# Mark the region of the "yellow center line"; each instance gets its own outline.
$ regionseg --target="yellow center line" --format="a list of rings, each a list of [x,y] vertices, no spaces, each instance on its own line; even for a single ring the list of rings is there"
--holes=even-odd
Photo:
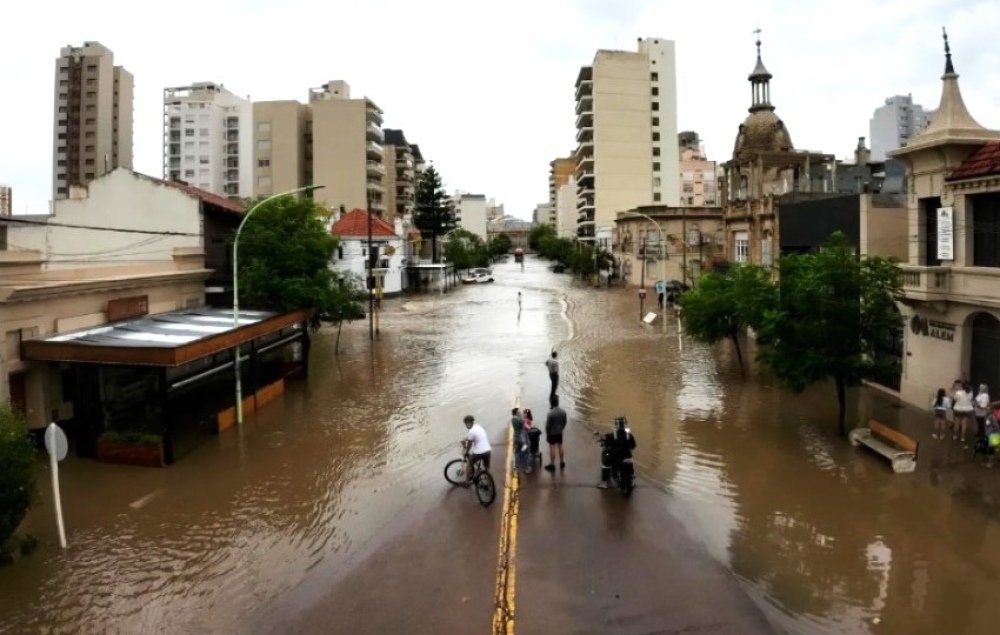
[[[516,550],[519,478],[514,468],[514,441],[513,428],[508,426],[507,455],[505,470],[504,497],[500,532],[496,578],[495,609],[493,619],[492,635],[513,635],[515,614],[515,582],[516,578],[515,563]],[[516,384],[513,401],[515,407],[520,407],[520,385]]]

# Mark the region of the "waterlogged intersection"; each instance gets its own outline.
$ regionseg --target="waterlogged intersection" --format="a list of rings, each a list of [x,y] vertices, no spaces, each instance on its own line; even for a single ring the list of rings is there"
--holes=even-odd
[[[332,351],[333,333],[316,336],[309,383],[293,384],[282,398],[169,469],[153,470],[106,465],[70,457],[61,468],[69,550],[59,552],[47,491],[26,524],[43,542],[36,554],[0,571],[0,633],[480,633],[859,632],[896,633],[982,632],[995,622],[990,594],[1000,567],[997,503],[960,470],[945,449],[926,451],[916,475],[899,477],[835,437],[828,416],[832,396],[822,391],[791,398],[761,376],[741,380],[724,346],[717,351],[678,338],[674,322],[666,333],[636,323],[634,293],[582,288],[530,258],[524,271],[512,264],[497,266],[495,284],[388,302],[379,341],[371,348],[364,323],[347,327],[339,356]],[[566,471],[508,478],[510,407],[517,402],[543,420],[549,386],[543,361],[553,346],[561,353],[561,400],[569,415]],[[487,509],[468,491],[445,483],[443,465],[457,456],[468,412],[484,425],[491,436],[499,498]],[[628,502],[615,491],[597,491],[598,451],[590,432],[608,427],[616,414],[627,414],[638,441],[639,488]],[[854,400],[859,413],[883,407],[864,394]]]

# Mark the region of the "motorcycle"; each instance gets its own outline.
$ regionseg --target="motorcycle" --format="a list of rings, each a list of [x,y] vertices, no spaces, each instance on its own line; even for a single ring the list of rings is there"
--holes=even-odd
[[[596,432],[594,434],[601,446],[602,476],[607,474],[612,484],[620,490],[624,498],[629,498],[635,487],[636,481],[633,458],[629,457],[623,457],[620,452],[615,452],[615,431],[604,435]],[[635,441],[628,429],[623,427],[630,445],[630,450],[635,447]]]

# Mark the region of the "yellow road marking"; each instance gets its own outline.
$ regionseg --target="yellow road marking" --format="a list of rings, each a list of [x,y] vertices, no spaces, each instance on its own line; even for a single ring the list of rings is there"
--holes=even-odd
[[[496,581],[495,606],[492,635],[513,635],[515,620],[515,603],[517,518],[519,503],[519,476],[513,468],[514,452],[514,443],[513,428],[508,427],[507,456],[505,463],[505,472],[504,495],[498,553]],[[520,407],[520,385],[516,384],[513,401],[515,407]]]

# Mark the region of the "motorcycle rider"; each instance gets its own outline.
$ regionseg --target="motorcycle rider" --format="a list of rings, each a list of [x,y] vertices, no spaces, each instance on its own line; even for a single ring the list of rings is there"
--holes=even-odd
[[[613,431],[603,435],[601,463],[601,480],[597,487],[603,489],[608,488],[613,465],[614,466],[620,465],[623,460],[632,458],[632,452],[636,447],[636,441],[629,428],[625,416],[615,417]]]

